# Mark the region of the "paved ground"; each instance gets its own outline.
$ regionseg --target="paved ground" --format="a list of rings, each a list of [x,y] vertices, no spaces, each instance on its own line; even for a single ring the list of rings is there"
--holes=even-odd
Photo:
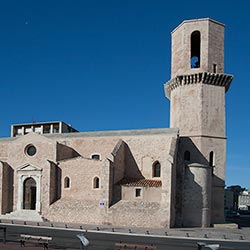
[[[42,222],[38,223],[34,222],[14,221],[8,220],[1,220],[0,223],[4,223],[16,225],[31,226],[43,227],[54,228],[67,228],[71,230],[75,229],[92,232],[110,232],[126,234],[126,233],[131,234],[165,236],[187,238],[185,237],[196,238],[209,238],[221,240],[221,239],[240,240],[245,240],[250,241],[250,227],[244,227],[240,229],[236,228],[232,229],[228,228],[225,226],[221,228],[186,228],[162,229],[140,228],[128,228],[116,227],[100,225],[99,226],[93,225],[68,224],[58,223]]]
[[[6,250],[4,249],[9,250],[7,249],[11,250],[24,249],[20,247],[19,244],[14,243],[10,242],[5,243],[7,244],[0,243],[0,249],[2,250]],[[28,246],[24,248],[27,250],[34,250],[43,249],[42,247],[38,247]]]
[[[19,244],[10,242],[5,243],[7,244],[0,243],[0,249],[3,250],[18,250],[22,249],[29,250],[36,250],[40,249],[38,250],[44,249],[40,246],[35,247],[33,246],[26,246],[25,248],[21,248]]]
[[[190,228],[168,229],[158,229],[136,228],[126,228],[107,226],[100,225],[100,226],[89,225],[71,224],[54,223],[44,222],[40,223],[19,221],[1,220],[0,226],[4,226],[4,224],[14,225],[18,225],[24,228],[28,227],[51,228],[49,229],[63,228],[69,230],[82,230],[83,232],[87,232],[119,234],[136,235],[162,237],[164,236],[168,238],[185,239],[195,239],[199,241],[210,239],[208,240],[231,241],[249,243],[249,250],[250,248],[250,227],[243,227],[240,229],[237,228],[231,229],[225,227],[223,228]],[[0,232],[0,250],[14,250],[23,249],[28,250],[43,249],[42,245],[36,247],[31,245],[24,248],[22,248],[18,242],[8,242],[4,245],[1,241],[3,234],[4,233]]]

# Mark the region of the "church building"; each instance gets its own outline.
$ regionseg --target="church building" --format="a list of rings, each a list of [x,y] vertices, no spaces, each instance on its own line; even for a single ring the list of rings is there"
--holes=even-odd
[[[47,220],[53,222],[139,227],[205,227],[224,222],[224,197],[226,146],[225,123],[225,95],[234,76],[224,73],[224,24],[209,18],[184,21],[172,31],[172,45],[171,78],[164,86],[165,94],[170,102],[170,128],[114,131],[86,132],[79,132],[69,125],[62,122],[50,122],[12,125],[11,138],[0,138],[0,218],[40,221]]]

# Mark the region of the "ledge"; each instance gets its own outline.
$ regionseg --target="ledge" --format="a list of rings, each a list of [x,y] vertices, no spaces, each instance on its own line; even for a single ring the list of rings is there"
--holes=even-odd
[[[225,87],[225,93],[229,89],[231,82],[233,78],[233,75],[223,74],[219,74],[207,72],[200,72],[202,73],[198,73],[183,75],[179,75],[169,81],[164,85],[165,93],[166,97],[170,99],[171,91],[175,89],[180,86],[192,84],[205,84],[223,87]]]

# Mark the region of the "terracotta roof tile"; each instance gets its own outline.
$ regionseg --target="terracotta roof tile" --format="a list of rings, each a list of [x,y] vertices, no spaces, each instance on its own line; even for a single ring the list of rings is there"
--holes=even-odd
[[[125,178],[123,179],[117,183],[119,185],[130,186],[134,186],[151,187],[161,187],[162,185],[162,184],[161,180],[142,179],[135,179],[129,178]]]

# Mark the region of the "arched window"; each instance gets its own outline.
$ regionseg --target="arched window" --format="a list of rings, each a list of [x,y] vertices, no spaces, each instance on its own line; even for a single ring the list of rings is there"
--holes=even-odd
[[[69,177],[65,177],[64,182],[64,188],[70,188],[70,178]]]
[[[184,154],[184,160],[186,161],[190,161],[190,152],[189,151],[185,151]]]
[[[161,173],[161,166],[159,162],[157,160],[153,165],[152,173],[153,177],[160,177]]]
[[[93,154],[92,156],[91,154],[91,159],[98,160],[100,160],[100,155],[98,154]]]
[[[96,189],[100,188],[100,179],[97,177],[95,177],[93,181],[93,188]]]
[[[209,166],[214,166],[214,153],[212,150],[209,154]]]
[[[191,35],[191,68],[200,68],[200,46],[201,36],[199,31],[193,31]]]

